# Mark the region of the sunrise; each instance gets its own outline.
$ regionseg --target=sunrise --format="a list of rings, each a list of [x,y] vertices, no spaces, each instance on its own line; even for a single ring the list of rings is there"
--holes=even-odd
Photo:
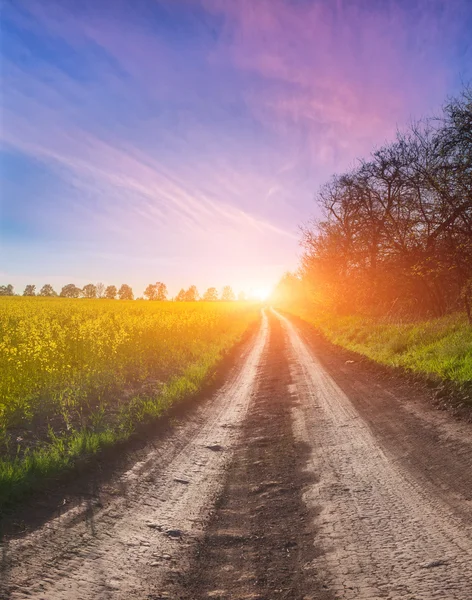
[[[470,0],[4,0],[1,4],[0,109],[0,598],[16,600],[206,599],[229,600],[468,600],[472,599],[472,5]]]

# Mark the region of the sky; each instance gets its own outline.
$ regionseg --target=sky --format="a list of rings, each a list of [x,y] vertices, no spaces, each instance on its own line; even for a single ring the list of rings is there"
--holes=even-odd
[[[318,214],[314,199],[317,189],[334,173],[344,171],[413,120],[437,112],[444,100],[472,79],[472,1],[463,0],[0,0],[2,13],[1,70],[1,124],[0,284],[12,283],[18,293],[27,284],[51,283],[57,290],[70,281],[80,286],[90,282],[132,285],[138,296],[149,282],[164,281],[172,294],[195,283],[201,292],[208,286],[232,285],[235,291],[268,288],[287,270],[295,269],[300,255],[299,227]]]

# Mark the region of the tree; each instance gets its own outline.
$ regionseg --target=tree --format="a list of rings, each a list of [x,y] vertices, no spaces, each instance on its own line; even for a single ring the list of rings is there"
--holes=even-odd
[[[134,295],[132,289],[129,285],[125,284],[122,284],[118,292],[118,297],[119,295],[120,300],[132,300],[134,299]]]
[[[470,288],[472,277],[472,137],[472,89],[468,88],[459,98],[449,101],[438,118],[425,119],[398,133],[395,141],[377,150],[350,172],[335,176],[321,188],[316,198],[322,217],[304,229],[302,243],[304,250],[300,272],[303,287],[320,303],[334,311],[348,313],[357,312],[370,315],[395,314],[413,317],[440,316],[463,307],[472,321],[472,292]],[[294,281],[289,281],[291,289],[295,289]]]
[[[185,293],[185,301],[189,302],[193,302],[198,300],[199,296],[197,289],[195,285],[191,285]]]
[[[116,299],[117,294],[118,292],[116,286],[112,285],[110,285],[106,287],[105,292],[105,298],[108,299]]]
[[[97,289],[95,285],[91,283],[90,283],[86,285],[85,285],[82,291],[84,298],[92,299],[97,297]]]
[[[216,288],[214,287],[209,287],[203,295],[202,300],[208,302],[213,301],[217,301],[218,299],[218,293]]]
[[[157,290],[157,300],[160,301],[165,301],[167,298],[168,292],[167,288],[165,284],[161,282],[157,282],[156,284]]]
[[[71,298],[79,298],[81,292],[80,288],[79,288],[73,284],[66,284],[62,289],[60,293],[60,297]]]
[[[0,286],[0,296],[13,296],[14,294],[14,288],[12,284],[7,284],[9,285],[4,285]]]
[[[186,300],[186,293],[184,289],[182,288],[176,296],[175,299],[175,301],[181,302]]]
[[[231,287],[232,286],[227,285],[226,287],[225,285],[222,291],[221,300],[226,302],[235,300],[235,295]]]
[[[149,284],[146,288],[144,292],[144,295],[149,301],[153,301],[157,300],[158,292],[157,288],[157,284]]]
[[[48,297],[53,297],[57,296],[57,294],[54,290],[51,284],[44,284],[39,293],[39,296]]]
[[[238,295],[238,301],[243,302],[247,301],[246,293],[243,291],[241,291]]]
[[[101,282],[100,282],[96,284],[96,290],[97,298],[104,298],[105,296],[105,285]]]
[[[167,296],[167,289],[166,285],[160,282],[156,282],[155,284],[149,284],[145,290],[144,295],[148,300],[157,301],[165,301]]]
[[[33,284],[27,284],[23,293],[23,296],[34,296],[36,295],[35,290],[36,290],[36,286]]]

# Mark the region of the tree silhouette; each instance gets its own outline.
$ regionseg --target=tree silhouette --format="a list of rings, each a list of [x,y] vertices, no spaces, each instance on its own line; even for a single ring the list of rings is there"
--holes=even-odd
[[[23,293],[23,296],[34,296],[36,295],[35,290],[36,290],[36,286],[33,284],[27,284]]]
[[[75,284],[66,284],[62,289],[60,293],[60,297],[71,298],[79,298],[81,291]]]
[[[132,300],[134,299],[134,295],[132,289],[129,285],[125,284],[122,284],[118,292],[118,293],[120,300]]]
[[[191,285],[185,293],[185,301],[189,302],[193,302],[198,300],[199,296],[197,289],[195,285]]]
[[[148,300],[153,301],[157,300],[158,291],[157,290],[157,284],[149,284],[146,288],[144,292],[144,295]]]
[[[218,299],[218,292],[216,288],[214,287],[209,287],[203,295],[202,300],[208,302],[213,301],[217,301]]]
[[[157,288],[157,300],[160,301],[165,301],[167,298],[168,292],[167,288],[165,284],[161,282],[157,282],[156,284]]]
[[[221,299],[223,301],[234,301],[235,299],[235,295],[231,287],[231,286],[228,285],[223,287]]]
[[[108,299],[116,299],[117,293],[118,293],[117,289],[115,285],[110,285],[106,287],[105,294],[105,298]]]
[[[157,301],[165,301],[167,296],[167,289],[166,285],[161,282],[157,282],[154,284],[149,284],[144,292],[144,296],[148,298],[148,300]]]
[[[394,141],[373,151],[370,156],[348,172],[335,176],[321,188],[316,197],[321,219],[311,223],[303,230],[301,271],[307,290],[311,290],[314,300],[340,313],[356,312],[369,315],[440,316],[463,307],[472,325],[472,294],[470,290],[472,273],[472,88],[466,88],[458,98],[448,101],[441,115],[420,121],[398,133]]]
[[[53,297],[57,296],[57,294],[53,288],[51,284],[44,284],[39,293],[39,296],[48,297]]]
[[[14,294],[14,288],[12,284],[7,284],[9,285],[4,285],[0,286],[0,296],[13,296]]]
[[[95,285],[90,283],[90,284],[85,285],[82,291],[83,296],[90,299],[92,298],[96,298],[97,296],[97,289]]]

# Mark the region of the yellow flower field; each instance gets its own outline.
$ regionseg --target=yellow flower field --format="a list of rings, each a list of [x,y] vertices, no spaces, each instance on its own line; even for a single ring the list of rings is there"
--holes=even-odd
[[[77,455],[98,450],[102,446],[129,436],[138,423],[163,413],[170,404],[197,391],[226,351],[238,341],[248,326],[258,318],[259,306],[250,303],[117,301],[107,300],[73,300],[58,298],[42,298],[0,297],[0,484],[0,496],[16,484],[21,485],[35,474],[39,477],[70,464]]]

